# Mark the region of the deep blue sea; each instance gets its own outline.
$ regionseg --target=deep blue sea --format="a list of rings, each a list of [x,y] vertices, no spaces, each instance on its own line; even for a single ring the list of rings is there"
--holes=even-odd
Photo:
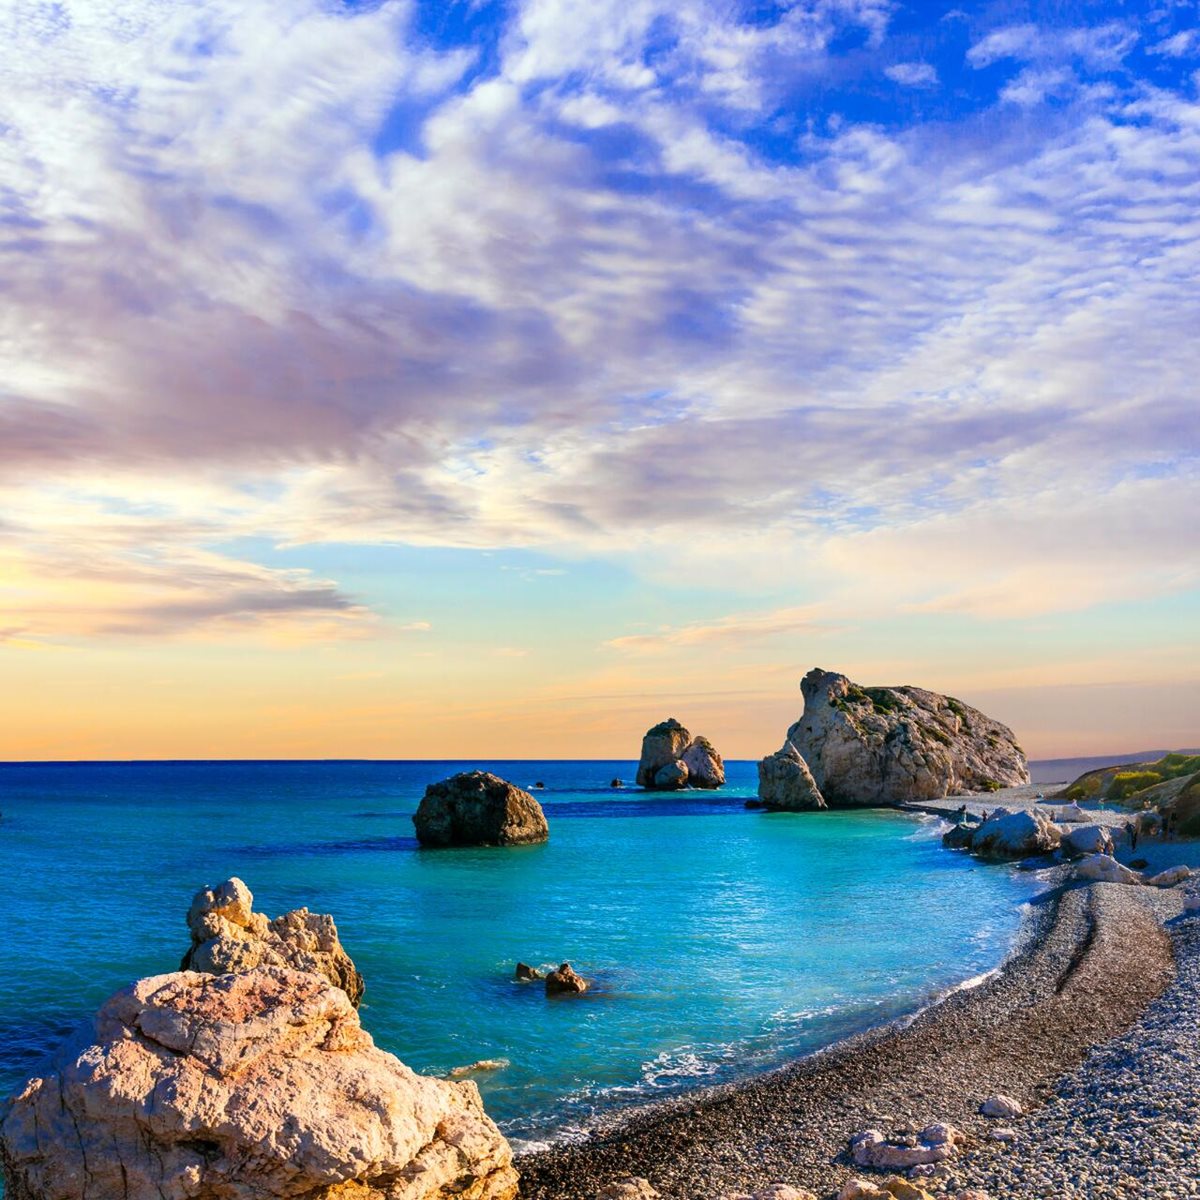
[[[611,778],[633,779],[631,762],[383,762],[0,764],[0,842],[8,882],[0,891],[0,1090],[12,1091],[71,1026],[131,979],[176,969],[189,941],[183,916],[199,887],[238,874],[269,916],[299,906],[332,913],[368,984],[361,1017],[379,1044],[419,1071],[440,1072],[481,1059],[507,1059],[508,1068],[478,1078],[489,1111],[520,1144],[569,1133],[597,1112],[756,1072],[918,1007],[945,989],[997,966],[1011,946],[1036,881],[1009,868],[984,866],[940,848],[937,823],[891,812],[767,814],[743,808],[755,787],[754,763],[728,763],[730,785],[722,791],[659,795],[609,787]],[[552,829],[547,845],[509,849],[419,850],[409,820],[427,783],[477,765],[537,791]],[[596,985],[585,997],[548,1001],[540,988],[511,981],[517,960],[545,966],[568,960]]]

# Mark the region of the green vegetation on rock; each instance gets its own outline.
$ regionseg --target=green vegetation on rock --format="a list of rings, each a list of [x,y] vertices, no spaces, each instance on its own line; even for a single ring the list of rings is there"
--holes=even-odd
[[[1134,794],[1163,781],[1163,776],[1156,771],[1127,771],[1119,772],[1114,775],[1106,793],[1106,798],[1119,802],[1124,801]]]

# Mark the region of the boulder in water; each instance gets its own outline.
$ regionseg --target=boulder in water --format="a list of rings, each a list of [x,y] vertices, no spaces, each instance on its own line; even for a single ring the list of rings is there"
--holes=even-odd
[[[575,972],[569,963],[565,962],[545,977],[545,991],[547,996],[582,994],[588,990],[590,984]]]
[[[0,1151],[8,1200],[64,1200],[85,1195],[126,1200],[269,1200],[302,1196],[309,1200],[344,1200],[352,1195],[384,1200],[513,1200],[519,1183],[508,1144],[485,1113],[476,1084],[424,1078],[372,1044],[345,992],[320,975],[260,966],[244,973],[215,976],[188,971],[144,979],[113,996],[86,1027],[10,1103],[0,1124]]]
[[[690,786],[703,789],[715,789],[724,785],[726,776],[722,757],[708,738],[697,734],[691,741],[681,756],[680,760],[688,770],[687,780]]]
[[[307,908],[292,910],[272,920],[252,910],[253,896],[243,880],[234,877],[196,893],[186,918],[193,944],[183,958],[181,969],[216,975],[249,971],[261,966],[286,967],[323,976],[346,993],[354,1006],[360,1002],[364,991],[364,980],[342,945],[332,915],[311,913]]]
[[[461,773],[428,786],[413,819],[417,838],[424,847],[472,846],[506,846],[545,842],[550,834],[542,807],[530,794],[493,774],[481,770]]]
[[[543,976],[541,972],[535,968],[523,962],[518,962],[514,972],[514,979],[519,982],[529,982],[541,980]]]
[[[1048,853],[1058,847],[1061,840],[1061,831],[1040,810],[1020,810],[1011,813],[1003,812],[992,816],[974,831],[970,850],[981,857],[996,860],[1014,860]]]

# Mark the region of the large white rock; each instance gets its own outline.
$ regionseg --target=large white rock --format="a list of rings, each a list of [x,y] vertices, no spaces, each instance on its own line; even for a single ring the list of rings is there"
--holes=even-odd
[[[1192,872],[1187,866],[1180,864],[1167,869],[1162,872],[1144,880],[1146,884],[1158,887],[1172,887],[1191,878]]]
[[[791,743],[805,760],[826,803],[833,807],[892,804],[939,799],[951,794],[982,791],[1029,782],[1026,759],[1009,728],[954,698],[911,686],[861,687],[839,673],[813,669],[801,681],[804,707],[801,717],[788,729],[785,743]]]
[[[991,1118],[1011,1119],[1023,1115],[1023,1108],[1018,1100],[1003,1094],[995,1094],[984,1101],[980,1108],[981,1115]]]
[[[1076,827],[1064,833],[1062,839],[1062,848],[1068,855],[1080,857],[1093,854],[1103,854],[1111,856],[1115,853],[1111,834],[1107,827],[1095,824]]]
[[[1091,820],[1091,816],[1076,804],[1072,804],[1057,811],[1055,815],[1055,820],[1060,823],[1083,823]]]
[[[1141,875],[1119,863],[1109,855],[1095,854],[1084,859],[1077,864],[1075,871],[1077,878],[1095,881],[1125,884],[1139,884],[1143,882]]]
[[[992,816],[977,829],[971,842],[971,851],[982,857],[1001,860],[1017,859],[1046,853],[1058,847],[1062,837],[1061,830],[1043,813],[1037,810],[1019,810],[1011,813],[1004,812]]]
[[[965,1134],[946,1123],[938,1123],[922,1130],[915,1145],[907,1145],[889,1141],[878,1129],[869,1129],[852,1136],[850,1143],[850,1152],[854,1163],[859,1166],[888,1170],[905,1170],[921,1164],[941,1162],[956,1155],[965,1141]]]
[[[795,746],[788,742],[778,751],[762,759],[758,765],[759,786],[758,794],[765,807],[781,811],[805,811],[827,808],[826,803],[807,765]]]
[[[346,994],[321,976],[264,966],[243,974],[213,975],[182,972],[145,979],[111,997],[87,1028],[11,1101],[0,1122],[0,1148],[8,1200],[278,1200],[285,1197],[309,1200],[512,1200],[518,1186],[509,1146],[484,1111],[476,1084],[424,1078],[372,1044]]]

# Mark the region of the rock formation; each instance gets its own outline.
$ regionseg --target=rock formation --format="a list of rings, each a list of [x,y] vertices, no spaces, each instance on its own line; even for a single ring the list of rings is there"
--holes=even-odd
[[[1083,859],[1075,868],[1075,878],[1092,881],[1138,885],[1142,884],[1142,876],[1119,863],[1109,855],[1095,854]]]
[[[832,807],[890,805],[939,799],[953,793],[988,791],[1030,782],[1025,757],[1009,728],[954,698],[911,686],[863,688],[837,673],[814,668],[803,679],[804,713],[788,730],[784,750],[789,742],[805,761],[825,802]]]
[[[569,964],[565,962],[545,977],[545,992],[547,996],[578,994],[584,994],[590,986],[588,982],[576,972]]]
[[[364,980],[340,942],[336,926],[331,915],[311,913],[306,908],[290,911],[272,920],[252,911],[253,895],[242,881],[235,877],[196,893],[186,918],[193,944],[182,960],[181,969],[218,975],[248,971],[261,966],[278,966],[321,975],[346,993],[356,1007],[364,992]]]
[[[826,803],[803,757],[789,741],[778,751],[760,761],[758,765],[759,786],[758,793],[763,807],[781,811],[804,811],[827,808]]]
[[[1062,851],[1069,857],[1082,857],[1086,855],[1099,854],[1113,855],[1115,852],[1110,830],[1103,825],[1085,825],[1071,829],[1062,836]]]
[[[468,846],[506,846],[543,842],[549,838],[549,828],[542,808],[529,793],[488,772],[472,771],[460,773],[448,779],[428,786],[413,819],[417,837],[422,845],[430,847]]]
[[[649,729],[644,736],[636,780],[637,785],[650,790],[675,790],[688,785],[699,788],[714,789],[725,785],[724,761],[711,742],[703,736],[693,737],[685,727],[672,717]]]
[[[485,1113],[474,1082],[452,1083],[420,1076],[372,1044],[345,992],[318,975],[276,967],[259,967],[241,974],[213,975],[183,972],[145,979],[114,995],[85,1029],[11,1101],[0,1125],[0,1148],[8,1200],[72,1200],[84,1196],[128,1200],[351,1200],[512,1200],[518,1187],[509,1146]]]
[[[869,1129],[852,1136],[850,1143],[851,1158],[856,1165],[885,1170],[908,1169],[921,1164],[941,1162],[956,1155],[967,1139],[962,1132],[945,1123],[937,1123],[923,1129],[912,1144],[889,1141],[878,1129]]]

